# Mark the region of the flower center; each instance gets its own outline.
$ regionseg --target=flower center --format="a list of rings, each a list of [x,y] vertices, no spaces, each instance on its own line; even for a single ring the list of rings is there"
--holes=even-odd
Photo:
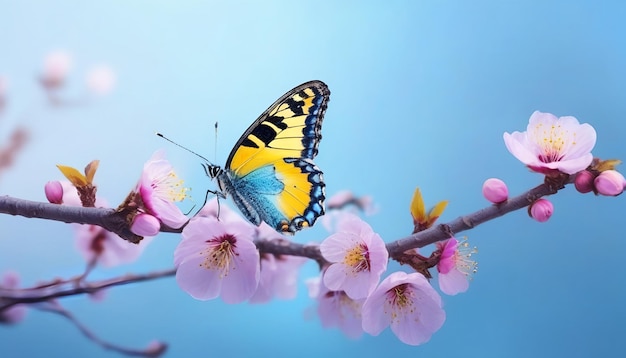
[[[353,273],[357,273],[363,271],[370,271],[370,261],[369,252],[366,245],[362,243],[359,244],[355,245],[352,249],[348,250],[344,258],[344,262],[347,266],[352,267]]]
[[[361,317],[361,304],[358,302],[352,299],[343,291],[328,291],[324,296],[324,298],[332,301],[334,306],[338,308],[339,314],[341,320],[346,320],[347,316],[351,316],[359,318]]]
[[[454,260],[456,269],[462,273],[466,276],[470,276],[476,273],[478,268],[478,263],[471,259],[472,255],[478,253],[477,247],[470,247],[468,242],[465,240],[458,244],[454,254],[453,260]]]
[[[104,244],[107,239],[106,231],[101,229],[100,227],[93,225],[89,225],[89,231],[93,236],[91,240],[90,248],[96,255],[96,256],[101,254],[104,252],[105,248]]]
[[[576,133],[571,133],[560,125],[555,123],[548,128],[542,123],[538,123],[534,128],[533,137],[537,145],[540,147],[541,153],[539,153],[538,158],[541,162],[546,163],[560,161],[564,156],[570,146],[574,146],[576,143],[575,139]]]
[[[409,286],[409,284],[403,283],[387,291],[386,296],[386,305],[385,310],[388,315],[389,313],[393,321],[399,318],[399,317],[413,312],[415,308],[414,303],[414,292]]]
[[[221,271],[220,278],[227,276],[234,258],[238,254],[235,252],[236,244],[236,238],[230,234],[226,234],[223,236],[211,239],[206,241],[208,243],[209,247],[200,254],[206,258],[200,265],[203,268],[211,270],[217,270]]]
[[[157,192],[159,196],[163,197],[171,201],[182,201],[187,197],[187,193],[189,189],[183,186],[183,180],[178,178],[174,171],[170,171],[168,174],[155,179],[151,185],[155,192]]]

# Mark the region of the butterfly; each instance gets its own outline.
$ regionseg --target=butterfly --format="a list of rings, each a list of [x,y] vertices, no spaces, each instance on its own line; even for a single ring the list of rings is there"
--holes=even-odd
[[[210,163],[203,164],[206,173],[212,180],[217,179],[220,197],[231,196],[239,209],[248,220],[257,226],[264,222],[279,232],[292,234],[303,228],[312,226],[318,217],[324,215],[325,185],[322,172],[313,161],[318,152],[318,148],[321,137],[321,126],[330,96],[330,92],[326,84],[317,80],[304,83],[287,92],[277,100],[253,122],[236,143],[227,160],[224,168]]]

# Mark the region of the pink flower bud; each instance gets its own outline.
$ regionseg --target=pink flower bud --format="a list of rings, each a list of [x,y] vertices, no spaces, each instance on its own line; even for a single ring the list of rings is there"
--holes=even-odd
[[[167,344],[154,340],[156,341],[151,341],[148,345],[145,350],[146,356],[153,357],[157,357],[163,354],[167,349]]]
[[[92,68],[87,75],[86,81],[89,89],[96,94],[101,95],[105,95],[109,93],[113,88],[115,86],[116,78],[115,74],[111,68],[105,65],[99,65],[99,66]]]
[[[614,196],[618,195],[622,193],[626,184],[626,180],[622,174],[615,170],[607,170],[600,173],[600,174],[594,181],[595,186],[598,193],[603,195],[610,196]]]
[[[529,210],[529,213],[532,218],[540,222],[544,222],[548,220],[551,216],[553,212],[554,208],[552,203],[547,200],[542,198],[535,201],[531,206]]]
[[[574,182],[576,190],[582,193],[586,193],[591,192],[594,188],[593,181],[594,183],[594,176],[591,172],[587,170],[583,170],[577,174]]]
[[[135,234],[141,236],[155,236],[160,230],[160,223],[158,219],[152,215],[143,213],[135,216],[131,225],[130,230]]]
[[[63,189],[62,184],[58,181],[50,181],[45,184],[44,190],[47,199],[50,203],[57,204],[63,204]]]
[[[504,202],[508,199],[508,189],[506,185],[502,180],[495,178],[490,178],[485,181],[482,188],[482,192],[485,198],[491,202],[496,204]]]
[[[50,89],[54,89],[62,86],[65,81],[71,67],[72,63],[70,55],[63,51],[56,51],[47,55],[44,61],[43,69],[41,77],[41,81],[45,88]]]

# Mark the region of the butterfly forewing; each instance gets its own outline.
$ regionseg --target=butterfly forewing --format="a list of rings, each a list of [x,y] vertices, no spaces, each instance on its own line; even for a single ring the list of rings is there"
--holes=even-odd
[[[320,81],[311,81],[294,88],[280,98],[253,123],[239,140],[230,154],[225,167],[239,176],[243,176],[255,169],[265,165],[279,158],[314,158],[317,153],[319,142],[321,138],[321,126],[329,98],[330,92],[325,84]]]
[[[329,99],[330,91],[322,81],[312,81],[303,84],[286,93],[273,104],[250,126],[239,140],[230,154],[225,167],[238,199],[237,204],[251,221],[258,221],[258,217],[280,231],[292,233],[304,227],[312,225],[319,216],[323,215],[324,187],[322,172],[311,160],[316,156],[321,135],[321,125]]]

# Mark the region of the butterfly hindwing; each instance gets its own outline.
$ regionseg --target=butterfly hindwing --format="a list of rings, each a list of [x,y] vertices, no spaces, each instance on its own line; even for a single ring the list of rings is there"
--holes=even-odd
[[[330,92],[322,81],[312,81],[303,84],[286,93],[267,109],[246,131],[239,140],[230,154],[225,167],[225,174],[228,178],[228,182],[225,186],[246,217],[252,222],[258,225],[262,220],[279,231],[293,233],[303,227],[311,226],[319,216],[323,215],[324,186],[322,171],[311,160],[316,156],[321,135],[321,126],[329,98]]]

